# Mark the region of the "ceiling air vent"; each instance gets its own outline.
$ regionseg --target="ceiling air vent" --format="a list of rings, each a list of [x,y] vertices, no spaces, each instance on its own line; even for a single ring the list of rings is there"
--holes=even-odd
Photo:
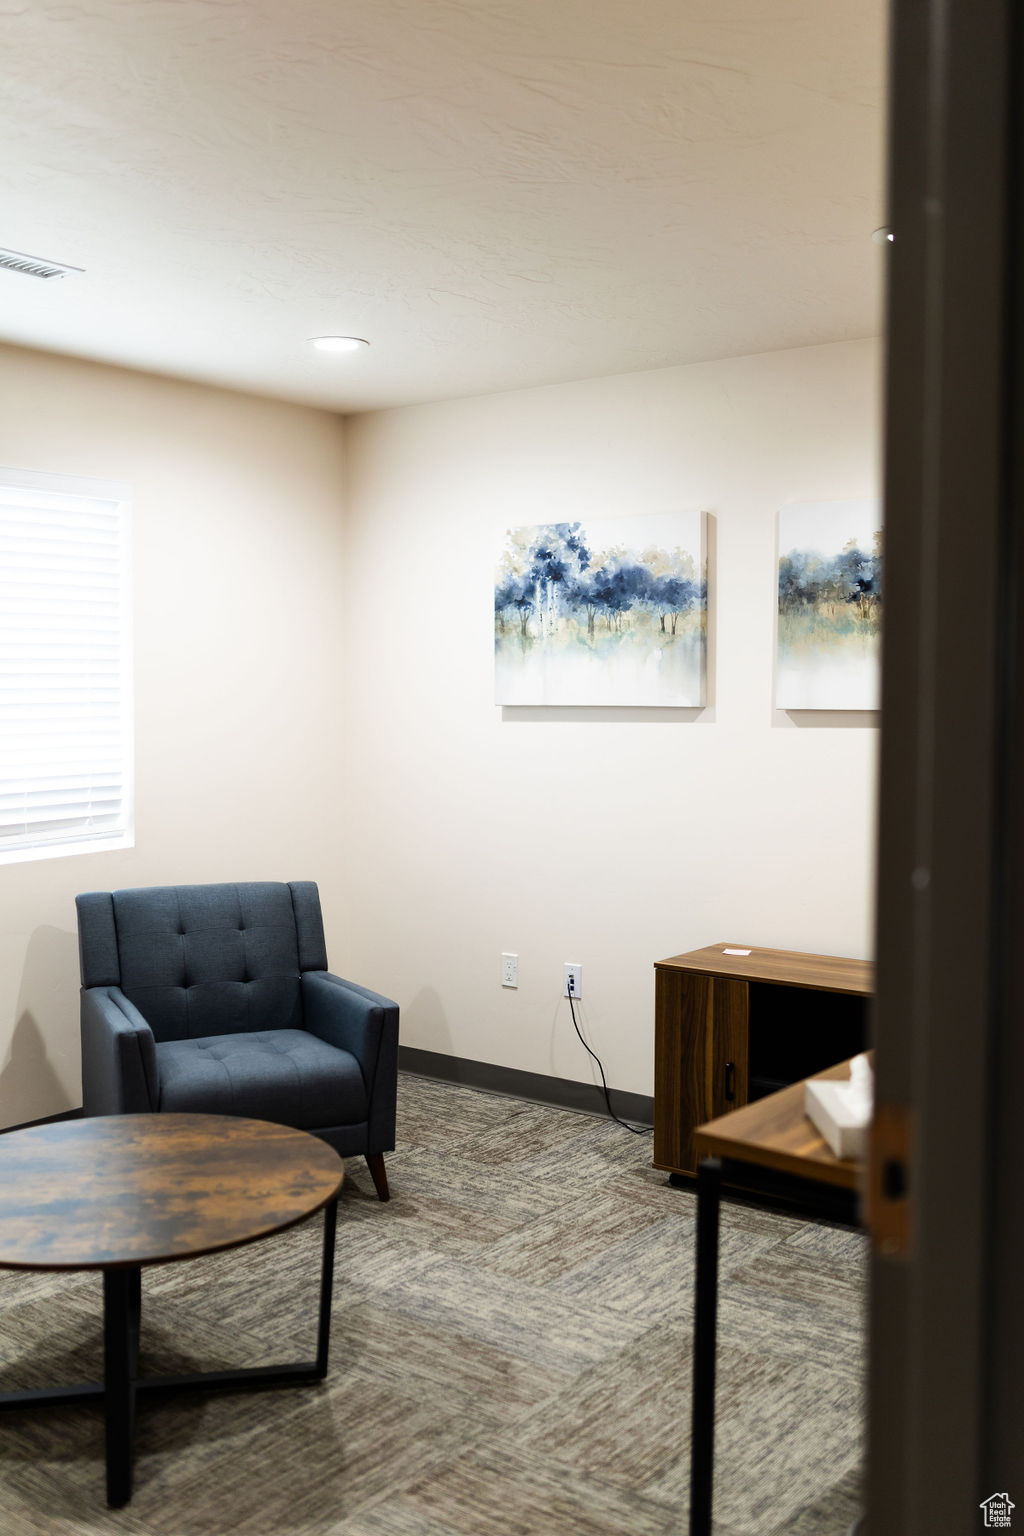
[[[0,248],[0,270],[15,272],[46,280],[82,272],[84,269],[79,268],[14,251]]]

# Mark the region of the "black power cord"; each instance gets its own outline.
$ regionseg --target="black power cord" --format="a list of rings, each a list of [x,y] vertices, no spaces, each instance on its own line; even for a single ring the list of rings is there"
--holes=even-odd
[[[599,1058],[585,1040],[580,1030],[575,1013],[572,990],[568,994],[573,1025],[579,1039],[584,1048],[597,1064],[600,1072],[603,1090],[609,1116],[617,1123],[625,1129],[635,1135],[647,1135],[653,1133],[653,1128],[632,1126],[620,1118],[613,1109],[603,1066]]]

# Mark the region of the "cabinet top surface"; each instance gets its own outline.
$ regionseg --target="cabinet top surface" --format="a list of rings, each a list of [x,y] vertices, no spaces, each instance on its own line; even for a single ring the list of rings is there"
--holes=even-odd
[[[736,942],[723,942],[656,962],[656,969],[682,971],[741,980],[758,981],[829,991],[870,996],[874,989],[874,965],[870,962],[849,958],[753,947]]]

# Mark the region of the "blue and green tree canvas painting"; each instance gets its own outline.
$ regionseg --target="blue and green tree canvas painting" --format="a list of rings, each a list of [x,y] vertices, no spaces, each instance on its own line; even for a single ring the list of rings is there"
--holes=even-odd
[[[701,706],[704,702],[706,631],[706,586],[703,512],[660,514],[518,527],[508,532],[495,583],[496,702],[506,705]]]
[[[790,506],[779,512],[778,635],[776,679],[776,707],[788,710],[876,710],[879,706],[879,664],[882,611],[882,550],[881,509],[876,500]]]

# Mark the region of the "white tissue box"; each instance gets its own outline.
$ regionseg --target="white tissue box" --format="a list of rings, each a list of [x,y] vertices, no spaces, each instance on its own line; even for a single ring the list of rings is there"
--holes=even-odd
[[[867,1153],[867,1134],[870,1121],[870,1106],[864,1102],[863,1095],[852,1089],[849,1081],[818,1079],[809,1079],[805,1084],[805,1113],[812,1121],[838,1158],[864,1158]]]

